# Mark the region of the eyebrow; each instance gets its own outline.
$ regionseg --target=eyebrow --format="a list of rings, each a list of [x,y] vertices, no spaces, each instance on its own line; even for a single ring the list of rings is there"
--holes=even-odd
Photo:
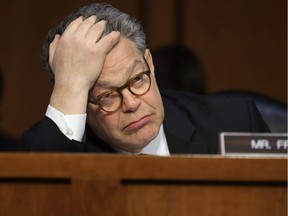
[[[130,67],[127,68],[126,73],[132,72],[139,63],[141,64],[143,62],[138,59],[135,59]]]
[[[135,59],[131,65],[132,66],[130,66],[126,69],[125,73],[132,73],[136,66],[140,63],[142,63],[142,61],[138,59]],[[97,80],[96,83],[97,86],[100,87],[105,88],[109,87],[108,88],[112,87],[113,88],[117,86],[109,86],[110,83],[104,80],[105,81],[101,80]],[[128,79],[129,81],[129,78]]]

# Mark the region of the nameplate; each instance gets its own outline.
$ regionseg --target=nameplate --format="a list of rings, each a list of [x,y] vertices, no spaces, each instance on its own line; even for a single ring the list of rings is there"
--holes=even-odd
[[[287,133],[238,133],[224,132],[220,134],[220,151],[221,155],[255,155],[255,156],[259,155],[280,156],[287,155],[288,145],[287,137]]]

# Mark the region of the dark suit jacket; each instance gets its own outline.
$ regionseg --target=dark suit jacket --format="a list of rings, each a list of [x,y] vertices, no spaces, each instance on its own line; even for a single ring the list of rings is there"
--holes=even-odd
[[[208,96],[200,96],[187,93],[172,91],[162,91],[162,97],[165,111],[164,128],[170,153],[186,153],[213,154],[218,152],[218,134],[221,132],[270,132],[268,128],[252,101],[243,99],[223,98]],[[33,151],[60,152],[96,152],[100,153],[111,152],[116,152],[110,146],[98,138],[87,125],[86,130],[86,139],[83,143],[69,140],[58,128],[56,124],[46,116],[41,122],[35,125],[29,130],[24,133],[21,139],[21,143],[27,150],[27,146]]]
[[[0,151],[10,152],[11,151],[20,151],[22,150],[18,140],[17,140],[2,132],[0,132]]]

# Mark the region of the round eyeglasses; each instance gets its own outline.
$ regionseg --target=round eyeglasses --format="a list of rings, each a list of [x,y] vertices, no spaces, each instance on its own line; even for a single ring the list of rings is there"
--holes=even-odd
[[[95,98],[97,99],[89,99],[88,102],[99,106],[103,111],[108,112],[114,112],[119,110],[123,102],[123,96],[122,91],[126,88],[134,95],[140,96],[143,95],[149,91],[151,84],[150,70],[139,73],[128,80],[125,84],[118,88],[112,89],[109,91],[102,93]]]

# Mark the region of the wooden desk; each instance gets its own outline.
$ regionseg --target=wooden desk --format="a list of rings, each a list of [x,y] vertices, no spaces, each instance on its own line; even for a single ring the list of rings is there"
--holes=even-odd
[[[200,216],[204,215],[219,216],[250,216],[287,216],[287,158],[246,158],[187,156],[159,157],[149,156],[98,155],[92,154],[63,154],[1,153],[0,158],[0,216],[46,216],[50,215],[68,216],[73,215],[78,216],[105,215],[130,216],[189,216],[193,215]]]

